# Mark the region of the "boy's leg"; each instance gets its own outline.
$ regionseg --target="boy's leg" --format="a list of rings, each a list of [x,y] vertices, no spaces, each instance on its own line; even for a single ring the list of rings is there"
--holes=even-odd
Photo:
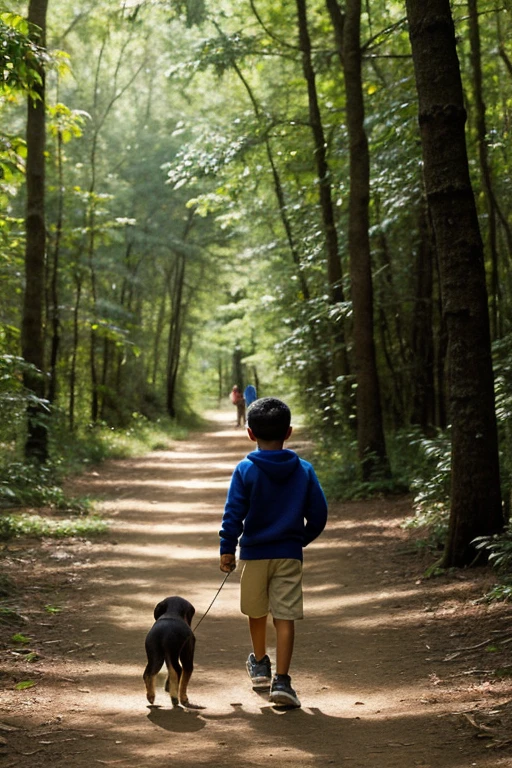
[[[281,675],[288,675],[292,657],[294,645],[295,629],[295,624],[293,620],[281,619],[274,619],[273,621],[276,631],[276,674]]]
[[[271,680],[271,663],[266,651],[267,618],[268,612],[267,571],[267,561],[254,560],[256,561],[245,561],[241,577],[241,611],[248,616],[253,651],[249,656],[246,663],[247,671],[254,687],[269,687]]]
[[[276,634],[276,672],[271,685],[269,700],[277,706],[300,707],[300,701],[291,685],[289,670],[293,653],[295,632],[295,620],[303,618],[302,577],[302,562],[295,560],[276,560],[273,577],[270,583],[269,598]]]
[[[289,675],[289,669],[293,652],[295,624],[293,620],[281,619],[274,619],[274,624],[276,631],[277,638],[276,657],[276,674],[272,681],[269,700],[278,706],[295,707],[300,707],[301,703],[291,685],[291,679]]]
[[[267,615],[257,618],[249,617],[249,624],[253,648],[253,652],[249,656],[246,663],[246,668],[254,688],[269,687],[272,679],[271,666],[270,660],[266,652],[266,637]]]
[[[251,637],[254,655],[257,661],[260,661],[266,654],[267,615],[257,618],[249,617],[249,626]]]

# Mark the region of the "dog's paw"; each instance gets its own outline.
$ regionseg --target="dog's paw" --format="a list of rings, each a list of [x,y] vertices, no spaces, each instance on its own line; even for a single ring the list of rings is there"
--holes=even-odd
[[[178,707],[179,705],[179,701],[177,697],[171,696],[171,700],[173,707]]]
[[[155,696],[153,695],[147,695],[147,699],[149,703],[149,704],[153,705],[155,700]]]

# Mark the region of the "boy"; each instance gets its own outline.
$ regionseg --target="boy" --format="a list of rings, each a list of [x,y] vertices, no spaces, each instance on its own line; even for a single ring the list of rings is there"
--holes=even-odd
[[[276,705],[300,707],[300,702],[291,684],[289,669],[293,652],[295,620],[303,618],[302,575],[303,549],[323,531],[327,518],[327,502],[312,466],[292,451],[282,447],[291,434],[289,407],[279,399],[267,397],[254,401],[248,412],[248,435],[258,446],[258,450],[251,453],[235,468],[228,491],[220,535],[220,569],[227,573],[236,567],[235,551],[240,538],[240,557],[243,562],[241,581],[241,612],[248,616],[253,650],[247,661],[247,671],[255,688],[271,686],[269,700]],[[267,614],[272,613],[276,634],[276,675],[272,677],[270,660],[266,652]]]

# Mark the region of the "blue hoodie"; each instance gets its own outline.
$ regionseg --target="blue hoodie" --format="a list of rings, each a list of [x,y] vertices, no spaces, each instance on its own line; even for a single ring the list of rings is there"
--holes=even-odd
[[[220,535],[220,554],[234,554],[240,539],[240,560],[287,558],[303,560],[303,549],[323,531],[327,520],[327,502],[312,465],[289,449],[276,450],[260,450],[252,452],[235,468],[228,491]]]

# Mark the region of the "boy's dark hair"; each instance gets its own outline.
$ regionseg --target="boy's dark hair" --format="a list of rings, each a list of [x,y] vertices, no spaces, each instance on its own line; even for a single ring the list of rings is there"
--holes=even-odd
[[[248,409],[247,422],[255,437],[265,441],[284,440],[290,426],[291,418],[291,413],[289,407],[282,401],[276,398],[270,397],[264,397],[256,400]]]

